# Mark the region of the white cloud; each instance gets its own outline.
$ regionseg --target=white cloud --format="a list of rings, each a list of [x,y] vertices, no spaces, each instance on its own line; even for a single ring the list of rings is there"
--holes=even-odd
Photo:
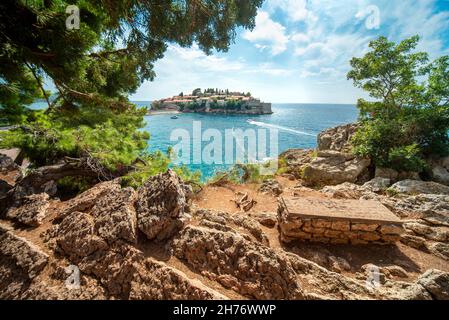
[[[308,34],[302,33],[294,33],[290,38],[293,42],[300,43],[306,43],[310,41],[310,36]]]
[[[242,36],[245,39],[256,44],[257,47],[263,50],[266,45],[270,46],[272,55],[277,55],[283,52],[287,49],[287,44],[289,40],[288,36],[286,34],[286,28],[279,23],[272,20],[267,12],[263,11],[259,11],[256,17],[256,25],[253,31],[245,31]]]
[[[270,11],[275,11],[273,10],[279,9],[286,13],[289,19],[294,22],[303,21],[310,17],[310,13],[307,9],[307,0],[270,0],[267,2],[267,6]]]
[[[243,68],[243,63],[240,61],[230,61],[224,57],[220,57],[213,55],[207,55],[202,51],[201,51],[197,45],[194,45],[190,48],[185,48],[175,45],[169,45],[166,55],[176,57],[180,61],[184,61],[180,64],[184,64],[183,69],[195,67],[207,72],[209,71],[216,72],[233,71],[237,71]]]
[[[443,11],[441,4],[449,3],[445,0],[417,0],[404,5],[404,1],[380,0],[347,0],[343,1],[327,0],[267,0],[256,18],[256,28],[251,32],[243,30],[237,36],[237,44],[226,54],[205,55],[197,46],[186,48],[170,45],[165,57],[156,63],[157,76],[155,83],[146,83],[139,91],[139,97],[161,98],[181,91],[188,92],[197,87],[220,87],[238,90],[250,91],[264,99],[274,102],[354,102],[365,94],[361,90],[354,88],[351,81],[346,80],[346,74],[350,68],[349,61],[354,56],[362,56],[368,49],[368,42],[382,35],[396,42],[416,34],[422,36],[418,50],[428,51],[432,58],[449,53],[447,34],[449,27],[449,6]],[[374,4],[380,9],[381,21],[379,29],[366,29],[366,16],[362,14],[366,8]],[[245,50],[248,45],[259,49],[255,54],[253,50]],[[439,3],[438,11],[435,3]]]

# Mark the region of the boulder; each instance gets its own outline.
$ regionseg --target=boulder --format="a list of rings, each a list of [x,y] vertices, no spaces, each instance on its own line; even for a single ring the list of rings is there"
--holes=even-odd
[[[373,192],[378,192],[385,191],[391,184],[391,180],[388,178],[376,177],[363,185],[363,189],[364,188]]]
[[[449,243],[435,242],[434,243],[426,244],[426,248],[433,254],[445,260],[449,261]]]
[[[265,194],[269,194],[274,196],[278,196],[283,193],[283,189],[279,182],[273,179],[269,179],[269,180],[264,181],[260,187],[259,187],[258,191]]]
[[[255,219],[262,225],[269,228],[273,228],[276,225],[277,221],[277,214],[273,212],[258,212],[260,213],[255,213],[250,215]]]
[[[429,182],[414,180],[405,180],[395,183],[389,188],[394,191],[399,193],[414,194],[436,194],[449,195],[449,187],[435,182]]]
[[[6,173],[11,171],[16,170],[19,168],[18,166],[11,157],[7,156],[6,154],[0,153],[0,172]]]
[[[0,223],[0,270],[5,271],[4,267],[9,269],[11,267],[15,269],[20,269],[28,279],[33,279],[42,271],[47,264],[49,259],[48,255],[39,248],[27,240],[14,234],[12,229]],[[5,274],[1,274],[0,279],[2,279],[2,283],[0,283],[0,287],[4,285],[3,281]],[[0,297],[1,295],[1,289],[0,291]]]
[[[381,178],[390,179],[390,182],[393,183],[398,181],[410,179],[413,180],[421,180],[418,172],[406,171],[399,172],[393,169],[389,168],[376,167],[375,172],[375,178]]]
[[[346,182],[344,183],[333,186],[325,186],[325,187],[321,189],[321,192],[333,198],[340,199],[359,199],[363,194],[363,190],[361,186],[352,183]]]
[[[381,178],[388,179],[392,182],[396,182],[399,174],[396,170],[389,168],[376,167],[375,172],[375,178]]]
[[[108,245],[106,241],[100,237],[95,232],[95,223],[93,219],[89,214],[80,212],[73,212],[65,217],[59,225],[57,225],[53,231],[53,235],[60,250],[73,261],[76,262],[92,254],[97,251],[104,251],[108,249]]]
[[[449,273],[434,269],[432,269],[427,271],[422,275],[418,279],[417,283],[424,287],[432,296],[435,300],[449,300]]]
[[[180,179],[173,170],[168,170],[166,173],[160,174],[150,178],[138,191],[138,195],[136,203],[137,221],[138,227],[151,241],[152,239],[163,240],[169,238],[182,228],[189,216],[186,212],[187,204],[185,193]]]
[[[432,175],[432,180],[439,183],[446,185],[449,185],[449,156],[446,156],[448,157],[430,159],[428,162],[431,169]]]
[[[350,140],[358,128],[357,124],[352,123],[328,129],[322,132],[318,136],[318,151],[329,150],[350,152],[351,148]]]
[[[59,219],[62,219],[69,214],[76,212],[86,212],[92,209],[99,199],[109,193],[114,193],[120,190],[121,188],[118,180],[109,181],[100,183],[96,185],[72,199],[67,202],[65,208],[59,215]]]
[[[296,274],[289,261],[272,249],[252,241],[248,241],[240,235],[229,232],[224,232],[201,227],[188,226],[181,233],[174,243],[174,255],[183,261],[194,270],[213,280],[217,281],[224,286],[250,298],[261,299],[298,299],[303,298],[302,290],[297,280]]]
[[[226,212],[203,209],[199,209],[194,214],[195,216],[201,219],[200,224],[216,230],[232,232],[236,234],[241,234],[248,240],[252,242],[254,238],[256,241],[265,245],[269,245],[269,240],[257,220],[243,214],[230,214]],[[270,217],[276,219],[275,215]],[[251,235],[252,237],[247,236],[247,234]],[[234,227],[237,226],[238,230]]]
[[[304,168],[303,174],[303,178],[306,185],[337,185],[346,182],[356,183],[360,177],[365,173],[371,163],[371,160],[366,158],[358,158],[348,154],[335,151],[318,152],[318,158],[314,159],[311,163]]]
[[[151,259],[146,259],[142,265],[144,267],[138,268],[133,278],[131,285],[129,298],[133,300],[227,300],[227,297],[208,287],[198,280],[191,279],[182,272],[176,269],[169,267],[162,263]]]
[[[6,214],[7,218],[14,219],[19,222],[29,226],[36,227],[42,224],[43,219],[47,216],[47,210],[50,205],[48,193],[41,193],[27,196],[23,199],[19,207],[14,207],[10,208]]]
[[[425,238],[429,240],[437,241],[442,242],[449,241],[449,227],[440,227],[421,223],[418,221],[413,222],[409,222],[404,224],[405,229],[411,231],[413,235],[417,235]]]
[[[119,190],[113,190],[98,200],[92,210],[92,215],[95,221],[95,228],[98,235],[110,243],[114,242],[120,239],[133,243],[136,243],[137,239],[137,219],[134,207],[134,202],[137,196],[136,192],[131,187]]]
[[[279,164],[284,173],[293,175],[294,178],[301,178],[301,173],[304,166],[308,164],[312,161],[313,157],[314,151],[310,149],[289,149],[279,155],[280,162]]]
[[[419,194],[415,196],[409,196],[398,198],[393,198],[385,197],[381,198],[384,205],[388,207],[398,215],[405,218],[410,217],[416,218],[417,216],[429,223],[435,225],[449,226],[449,196],[445,195],[425,194]]]

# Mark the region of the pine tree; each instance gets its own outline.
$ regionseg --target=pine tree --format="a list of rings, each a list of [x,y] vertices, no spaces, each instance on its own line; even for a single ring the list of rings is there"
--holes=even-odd
[[[154,62],[163,57],[168,43],[176,43],[183,47],[188,47],[195,43],[207,54],[213,50],[226,51],[234,40],[236,27],[254,28],[256,11],[263,0],[238,1],[204,0],[183,1],[169,0],[154,1],[132,0],[121,1],[105,0],[52,0],[38,1],[2,0],[0,4],[0,122],[4,124],[20,124],[16,129],[1,133],[1,147],[20,147],[35,166],[54,164],[69,157],[83,163],[97,164],[89,169],[120,174],[130,168],[145,151],[147,147],[148,134],[139,130],[144,124],[143,117],[147,111],[129,103],[128,96],[136,91],[143,81],[155,79]],[[68,5],[77,5],[80,11],[80,29],[67,30],[66,23],[68,15],[65,11]],[[42,111],[31,111],[26,107],[37,98],[44,98],[49,107]],[[57,91],[52,97],[44,88],[44,79],[53,83]]]

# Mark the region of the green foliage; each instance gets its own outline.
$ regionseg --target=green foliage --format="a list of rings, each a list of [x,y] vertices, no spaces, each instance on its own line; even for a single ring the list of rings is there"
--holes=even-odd
[[[198,171],[193,172],[185,166],[171,166],[170,151],[166,154],[158,151],[153,153],[149,153],[142,156],[140,161],[136,165],[136,170],[122,177],[122,185],[132,187],[136,189],[143,185],[149,178],[158,174],[166,172],[170,168],[177,173],[184,182],[192,185],[195,191],[196,189],[201,187],[201,173]]]
[[[277,174],[279,175],[287,173],[289,173],[290,169],[290,167],[288,165],[287,160],[283,157],[279,157],[278,160],[278,167]]]
[[[360,113],[361,126],[357,131],[352,142],[355,154],[372,158],[376,165],[401,170],[422,172],[426,167],[424,158],[430,155],[449,155],[449,57],[444,56],[429,64],[427,53],[413,52],[419,40],[417,36],[405,40],[397,45],[383,37],[370,43],[371,51],[361,58],[352,58],[351,63],[352,69],[348,74],[348,79],[352,79],[355,85],[367,91],[375,101],[358,100],[358,106]]]
[[[192,96],[200,96],[202,95],[202,91],[201,88],[196,88],[194,91],[193,89]]]
[[[219,181],[224,182],[228,182],[236,184],[247,183],[259,183],[274,177],[271,175],[265,175],[261,174],[261,166],[269,167],[270,163],[269,162],[262,164],[235,164],[232,168],[225,172],[219,172],[206,183],[213,184]]]
[[[58,188],[58,192],[59,196],[70,195],[78,194],[87,190],[96,182],[93,178],[83,177],[73,177],[67,176],[57,181]]]
[[[160,173],[166,172],[168,170],[170,163],[170,158],[166,155],[159,151],[154,153],[148,154],[143,157],[141,161],[136,164],[136,170],[122,177],[122,186],[130,186],[136,189],[145,183],[146,180],[151,177]]]
[[[415,144],[411,145],[395,147],[391,149],[388,155],[388,162],[390,165],[392,167],[401,169],[405,171],[410,171],[419,172],[423,170],[426,166],[426,162],[420,158],[420,148]]]
[[[26,126],[0,133],[1,140],[0,145],[5,148],[18,147],[22,149],[34,165],[39,166],[55,163],[65,157],[88,157],[98,159],[102,165],[112,171],[120,171],[123,167],[131,165],[143,150],[147,148],[148,133],[136,130],[142,126],[142,114],[146,111],[133,109],[118,116],[106,109],[97,112],[90,108],[82,107],[73,117],[55,112],[48,114],[43,111],[37,111],[33,113],[33,120]]]
[[[241,110],[242,108],[242,103],[241,101],[231,100],[227,100],[226,103],[225,108],[229,110]]]
[[[176,43],[183,47],[188,47],[195,43],[208,55],[212,50],[226,51],[234,40],[237,27],[253,28],[258,7],[262,5],[262,0],[241,1],[237,0],[183,1],[171,0],[157,1],[69,0],[35,1],[9,0],[0,2],[0,124],[20,124],[16,129],[2,133],[1,144],[5,147],[20,147],[35,165],[54,164],[65,157],[88,158],[110,170],[120,173],[123,167],[132,166],[147,148],[148,134],[140,131],[146,111],[129,103],[128,96],[136,91],[143,81],[155,79],[154,62],[163,57],[168,43]],[[77,5],[80,10],[80,29],[66,30],[67,15],[65,11],[68,5]],[[38,98],[45,98],[49,108],[44,111],[31,111],[26,107]],[[44,80],[48,83],[53,83],[57,91],[54,99],[49,99],[50,93],[44,90]],[[145,168],[147,173],[154,169]]]

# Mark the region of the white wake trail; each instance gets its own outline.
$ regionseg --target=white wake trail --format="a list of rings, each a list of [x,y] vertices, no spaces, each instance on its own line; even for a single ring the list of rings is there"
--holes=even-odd
[[[302,131],[297,130],[286,127],[281,126],[267,123],[255,121],[253,120],[247,120],[248,123],[254,125],[262,127],[277,129],[279,130],[288,132],[299,135],[303,135],[316,137],[316,135]]]

